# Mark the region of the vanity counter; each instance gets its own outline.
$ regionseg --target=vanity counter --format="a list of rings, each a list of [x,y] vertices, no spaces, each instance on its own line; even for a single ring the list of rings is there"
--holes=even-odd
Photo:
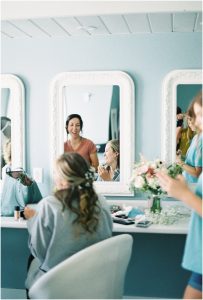
[[[144,298],[148,297],[161,298],[180,298],[187,283],[189,275],[187,271],[181,268],[181,264],[188,227],[189,221],[189,216],[188,216],[171,225],[163,225],[153,224],[147,228],[141,228],[134,225],[124,225],[113,223],[113,236],[128,232],[133,238],[133,246],[131,260],[126,275],[124,294],[131,297],[131,298],[138,295]],[[1,251],[2,261],[2,288],[23,289],[27,271],[27,261],[30,253],[28,247],[28,241],[29,235],[27,229],[27,220],[15,221],[13,217],[1,217],[1,242],[2,247]],[[130,200],[122,201],[108,200],[109,205],[121,205],[137,207],[146,207],[148,201],[134,201]],[[164,288],[160,289],[160,277]],[[178,203],[171,201],[171,206]],[[168,203],[163,203],[163,206]]]
[[[113,223],[113,232],[128,233],[141,233],[174,234],[187,234],[188,230],[189,220],[189,216],[184,217],[184,218],[177,221],[172,224],[153,224],[146,228],[136,227],[136,224],[128,225],[124,225],[116,223]],[[26,220],[22,219],[18,220],[19,221],[14,220],[14,217],[1,217],[0,219],[2,228],[6,228],[25,229],[27,228]],[[134,208],[137,207],[143,209],[147,207],[147,200],[127,200],[123,201],[117,200],[108,200],[108,205],[118,205],[124,207],[130,206]],[[174,201],[163,201],[162,204],[163,208],[168,207],[172,207],[172,206],[176,207],[177,205]],[[180,202],[178,202],[178,207],[185,209],[185,205]]]
[[[181,220],[175,224],[167,225],[153,224],[148,227],[149,228],[144,228],[136,227],[134,224],[130,225],[125,225],[114,223],[113,224],[113,232],[128,233],[149,233],[170,234],[187,234],[188,230],[189,218],[187,219]],[[4,228],[8,228],[23,229],[27,228],[26,220],[15,221],[13,217],[1,217],[1,227]]]

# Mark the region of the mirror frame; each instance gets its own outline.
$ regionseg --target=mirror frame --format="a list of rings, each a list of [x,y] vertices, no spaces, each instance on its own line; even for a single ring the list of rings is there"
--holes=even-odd
[[[134,92],[134,83],[131,77],[127,73],[120,71],[93,71],[87,72],[64,72],[56,75],[51,82],[50,87],[50,147],[51,165],[50,163],[52,181],[53,179],[53,169],[56,158],[63,152],[64,142],[64,131],[65,129],[63,113],[64,106],[63,95],[63,88],[70,85],[78,86],[85,85],[118,85],[120,89],[120,157],[122,158],[120,161],[120,169],[121,171],[120,182],[95,182],[94,185],[97,192],[106,195],[133,195],[129,190],[129,184],[133,166],[135,148],[134,145],[134,100],[135,99]]]
[[[11,119],[11,139],[12,167],[21,167],[25,168],[25,90],[24,85],[21,79],[15,75],[11,74],[1,74],[1,88],[6,88],[10,89],[10,96],[9,100],[13,101],[12,102]]]
[[[184,70],[174,70],[167,74],[163,81],[162,102],[162,118],[161,125],[162,123],[161,136],[161,156],[162,160],[168,163],[175,162],[176,158],[176,118],[177,96],[177,86],[181,84],[202,84],[202,71],[198,69],[186,69]]]

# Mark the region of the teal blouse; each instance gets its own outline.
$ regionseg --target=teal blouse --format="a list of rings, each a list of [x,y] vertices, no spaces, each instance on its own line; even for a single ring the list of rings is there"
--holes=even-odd
[[[191,144],[186,154],[186,156],[185,163],[191,166],[198,167],[202,167],[202,134],[200,135],[195,135],[192,140]],[[184,170],[183,175],[185,179],[188,183],[196,183],[198,179],[198,177],[195,177],[189,174],[185,171]]]
[[[188,235],[187,238],[185,248],[182,265],[184,268],[197,273],[202,274],[202,217],[195,212],[193,212],[191,218],[190,222]],[[199,177],[197,184],[195,193],[202,199],[202,173]]]

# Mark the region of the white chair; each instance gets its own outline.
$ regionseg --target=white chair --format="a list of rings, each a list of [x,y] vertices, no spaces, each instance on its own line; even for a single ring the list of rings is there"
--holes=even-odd
[[[33,284],[29,292],[30,299],[117,299],[122,298],[124,285],[125,276],[129,261],[131,256],[133,239],[130,234],[122,234],[104,240],[82,250],[54,267]]]

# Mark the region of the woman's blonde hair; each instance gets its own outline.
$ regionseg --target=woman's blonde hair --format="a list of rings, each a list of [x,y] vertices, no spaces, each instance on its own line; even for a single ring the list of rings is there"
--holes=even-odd
[[[113,151],[114,152],[118,154],[117,159],[117,166],[119,169],[120,165],[120,145],[119,140],[115,139],[111,139],[113,140],[108,141],[108,144],[110,144],[110,146]]]
[[[196,103],[200,105],[202,108],[202,91],[199,91],[195,97],[193,99],[188,108],[187,113],[191,118],[195,120],[196,116],[194,110],[194,104]]]
[[[71,153],[71,152],[62,154],[57,160],[56,163],[56,170],[61,178],[65,180],[69,183],[69,187],[63,190],[59,190],[55,192],[55,195],[58,200],[62,202],[63,211],[66,207],[76,214],[76,219],[75,217],[74,223],[80,224],[86,231],[91,232],[97,231],[96,230],[99,220],[100,209],[98,201],[98,197],[93,187],[94,173],[90,169],[90,167],[86,160],[78,153]]]
[[[202,90],[197,93],[197,94],[193,99],[188,108],[187,112],[188,116],[192,118],[195,122],[196,116],[196,115],[194,111],[194,104],[196,103],[200,105],[202,108]],[[197,140],[197,141],[196,145],[198,149],[197,151],[197,155],[200,156],[202,155],[202,150],[199,146],[198,148],[199,139],[201,139],[200,132],[199,135],[198,133],[199,137]]]
[[[10,164],[11,162],[11,140],[9,139],[5,144],[3,147],[3,157],[6,163],[6,164]]]

